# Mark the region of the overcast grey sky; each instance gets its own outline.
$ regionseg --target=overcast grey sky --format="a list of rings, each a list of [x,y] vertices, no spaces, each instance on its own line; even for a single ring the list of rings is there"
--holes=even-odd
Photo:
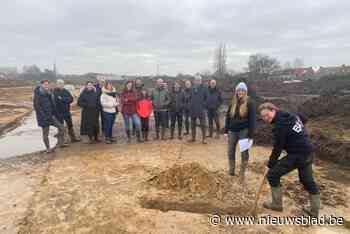
[[[40,68],[51,67],[56,57],[58,69],[62,73],[108,72],[119,74],[155,74],[156,65],[160,63],[160,72],[173,75],[179,73],[193,73],[207,69],[212,70],[213,52],[220,42],[225,42],[227,46],[228,68],[238,70],[245,67],[250,53],[264,53],[276,57],[283,63],[298,57],[303,58],[306,65],[333,65],[350,63],[350,0],[301,0],[295,1],[267,0],[188,0],[184,1],[174,0],[2,0],[0,11],[0,66],[10,66],[17,65],[20,69],[23,65],[38,64]]]

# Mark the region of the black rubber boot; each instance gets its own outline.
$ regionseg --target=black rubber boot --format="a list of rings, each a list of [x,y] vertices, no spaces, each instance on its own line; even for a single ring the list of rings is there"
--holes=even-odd
[[[162,128],[161,131],[161,140],[166,140],[165,135],[165,133],[166,129],[164,128]]]
[[[138,143],[142,143],[143,141],[141,138],[141,132],[142,131],[138,130],[136,132],[137,141]]]
[[[145,131],[144,132],[144,139],[147,143],[148,139],[148,136],[149,132],[147,130]]]
[[[206,139],[205,141],[206,137],[206,132],[205,127],[200,128],[202,129],[202,144],[207,144]]]
[[[155,140],[159,140],[159,129],[156,129],[156,136]]]
[[[127,139],[127,143],[130,143],[131,141],[131,135],[130,130],[126,130]]]
[[[235,174],[235,160],[229,159],[229,175],[234,176]]]
[[[212,126],[210,127],[209,128],[209,133],[208,137],[211,138],[213,137],[213,126]]]
[[[271,187],[272,202],[264,202],[263,205],[264,208],[276,211],[282,212],[283,210],[282,196],[282,192],[281,187]]]
[[[192,128],[191,134],[192,136],[191,140],[188,141],[190,142],[195,142],[196,140],[196,128]]]
[[[178,129],[178,139],[181,140],[182,140],[182,127],[179,126]]]
[[[171,128],[170,132],[171,130],[171,134],[170,139],[173,140],[174,138],[174,133],[175,129],[173,128]]]

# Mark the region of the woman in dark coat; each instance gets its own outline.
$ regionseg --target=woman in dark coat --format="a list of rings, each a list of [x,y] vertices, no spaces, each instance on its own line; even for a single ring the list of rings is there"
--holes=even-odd
[[[248,95],[248,88],[245,83],[241,82],[236,87],[235,92],[230,105],[227,112],[226,116],[225,125],[225,135],[228,136],[228,148],[229,170],[230,175],[235,175],[236,147],[239,141],[240,140],[247,139],[251,144],[253,140],[256,122],[256,112],[255,103]],[[248,149],[241,153],[241,159],[239,179],[242,184],[245,182],[245,172],[247,168],[249,159],[249,153]]]
[[[87,82],[85,87],[79,97],[78,101],[78,105],[82,108],[81,117],[81,122],[80,133],[82,136],[86,135],[90,138],[88,143],[100,142],[98,138],[99,130],[99,117],[100,105],[98,95],[94,86],[92,82]]]

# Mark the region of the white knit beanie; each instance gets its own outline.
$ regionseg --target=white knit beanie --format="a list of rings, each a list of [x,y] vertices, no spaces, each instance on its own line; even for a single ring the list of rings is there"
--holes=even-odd
[[[244,82],[240,82],[236,87],[235,91],[236,89],[236,91],[241,90],[248,92],[248,88],[246,84]]]

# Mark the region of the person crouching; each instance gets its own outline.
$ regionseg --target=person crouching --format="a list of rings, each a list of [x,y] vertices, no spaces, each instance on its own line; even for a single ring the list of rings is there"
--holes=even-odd
[[[314,180],[312,167],[313,157],[313,150],[306,130],[304,126],[305,120],[302,116],[282,111],[271,103],[265,103],[259,106],[259,110],[261,117],[264,121],[273,125],[273,141],[274,139],[273,149],[267,164],[269,169],[267,173],[267,178],[271,187],[272,201],[262,204],[265,208],[277,211],[283,211],[282,194],[280,181],[281,177],[298,168],[299,178],[305,189],[309,192],[310,208],[304,210],[307,214],[313,217],[318,217],[320,205],[320,193],[317,185]],[[287,156],[280,159],[279,158],[283,149],[287,152]]]

